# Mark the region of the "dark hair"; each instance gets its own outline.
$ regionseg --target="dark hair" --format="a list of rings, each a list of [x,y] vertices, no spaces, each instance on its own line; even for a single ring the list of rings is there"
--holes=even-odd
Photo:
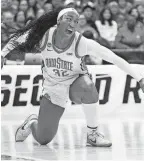
[[[136,9],[138,13],[139,16],[139,13],[137,7],[132,7],[128,13],[129,14],[131,14],[134,9]]]
[[[94,36],[92,32],[88,30],[86,30],[83,34],[83,36],[89,39],[94,39]]]
[[[91,5],[85,5],[82,9],[83,13],[87,8],[90,8],[93,12],[95,9],[96,8],[89,6]]]
[[[63,8],[59,8],[53,11],[50,11],[50,12],[43,15],[39,18],[33,21],[32,21],[27,25],[23,28],[16,31],[16,32],[13,36],[12,35],[10,39],[11,41],[12,46],[13,44],[14,49],[11,51],[10,52],[16,51],[17,52],[19,51],[20,53],[33,52],[37,52],[38,50],[39,45],[41,40],[46,32],[46,31],[52,27],[57,24],[57,17],[59,13]],[[26,38],[25,42],[21,43],[14,43],[16,42],[15,40],[26,33],[28,32],[28,34]]]
[[[111,11],[107,6],[105,9],[104,7],[100,13],[99,19],[103,25],[105,24],[105,20],[103,16],[103,13],[107,10],[109,10],[111,16],[109,20],[107,20],[110,26],[112,26],[113,16],[112,12]]]
[[[140,15],[136,6],[132,8],[131,9],[128,13],[128,15],[131,15],[134,8],[135,10],[136,8],[138,15],[139,16],[135,19],[138,21],[141,21]]]
[[[25,22],[26,26],[27,25],[31,22],[34,21],[34,18],[30,16],[30,17],[27,18]]]
[[[46,0],[45,4],[46,3],[52,3],[52,0]]]

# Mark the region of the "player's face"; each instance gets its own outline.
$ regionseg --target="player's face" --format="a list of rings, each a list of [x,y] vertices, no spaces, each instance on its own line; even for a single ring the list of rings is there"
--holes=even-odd
[[[75,13],[73,12],[69,12],[64,15],[63,16],[61,20],[59,22],[58,28],[59,27],[61,33],[67,36],[72,36],[75,32],[78,24],[79,18],[79,16]]]

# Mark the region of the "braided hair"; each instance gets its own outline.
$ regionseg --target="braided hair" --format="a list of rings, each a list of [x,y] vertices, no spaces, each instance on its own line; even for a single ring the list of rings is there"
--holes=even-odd
[[[61,7],[53,11],[51,11],[43,15],[39,18],[35,20],[34,20],[27,25],[23,28],[16,31],[10,38],[12,47],[13,45],[13,49],[9,51],[9,53],[15,51],[13,52],[25,53],[32,52],[30,53],[37,52],[38,50],[39,44],[47,30],[51,28],[52,27],[57,24],[57,17],[59,13],[63,8],[64,7]],[[25,42],[19,43],[20,42],[16,42],[16,38],[17,39],[21,36],[26,34],[27,33],[28,33],[27,38],[26,36]]]

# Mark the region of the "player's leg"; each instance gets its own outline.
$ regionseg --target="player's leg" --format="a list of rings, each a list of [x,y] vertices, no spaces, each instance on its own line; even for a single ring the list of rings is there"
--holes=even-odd
[[[51,141],[54,137],[57,131],[59,123],[59,121],[64,111],[64,108],[61,107],[52,103],[49,99],[44,96],[43,96],[41,100],[40,101],[40,106],[39,115],[37,119],[36,116],[32,115],[27,119],[23,125],[19,127],[16,133],[16,141],[23,141],[27,138],[30,133],[31,131],[36,141],[40,143],[41,145],[45,145]]]
[[[69,96],[72,101],[77,104],[90,104],[98,102],[98,93],[93,83],[88,74],[84,74],[86,75],[81,75],[74,81],[70,87],[70,91]]]
[[[39,114],[38,121],[37,123],[32,124],[31,129],[32,129],[32,133],[35,139],[41,144],[46,144],[50,142],[54,137],[57,131],[60,119],[64,111],[64,108],[61,107],[52,103],[50,100],[45,97],[42,97],[41,101]]]
[[[82,75],[74,81],[72,85],[70,87],[70,93],[69,93],[71,101],[77,104],[81,104],[83,105],[83,109],[87,123],[87,132],[88,130],[87,137],[87,141],[88,145],[98,146],[107,147],[112,145],[109,141],[104,139],[104,138],[98,131],[98,107],[97,109],[98,103],[98,93],[92,81],[88,75]]]
[[[98,93],[92,81],[89,77],[88,75],[82,75],[76,79],[70,87],[70,98],[72,101],[73,102],[77,104],[82,104],[83,106],[83,110],[86,116],[87,124],[90,127],[97,127],[98,125],[97,107],[98,101]]]

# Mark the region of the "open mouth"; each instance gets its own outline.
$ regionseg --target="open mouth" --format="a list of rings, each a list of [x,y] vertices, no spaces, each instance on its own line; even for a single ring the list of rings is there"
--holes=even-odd
[[[68,29],[65,31],[69,34],[72,34],[73,32],[73,30],[72,29]]]

